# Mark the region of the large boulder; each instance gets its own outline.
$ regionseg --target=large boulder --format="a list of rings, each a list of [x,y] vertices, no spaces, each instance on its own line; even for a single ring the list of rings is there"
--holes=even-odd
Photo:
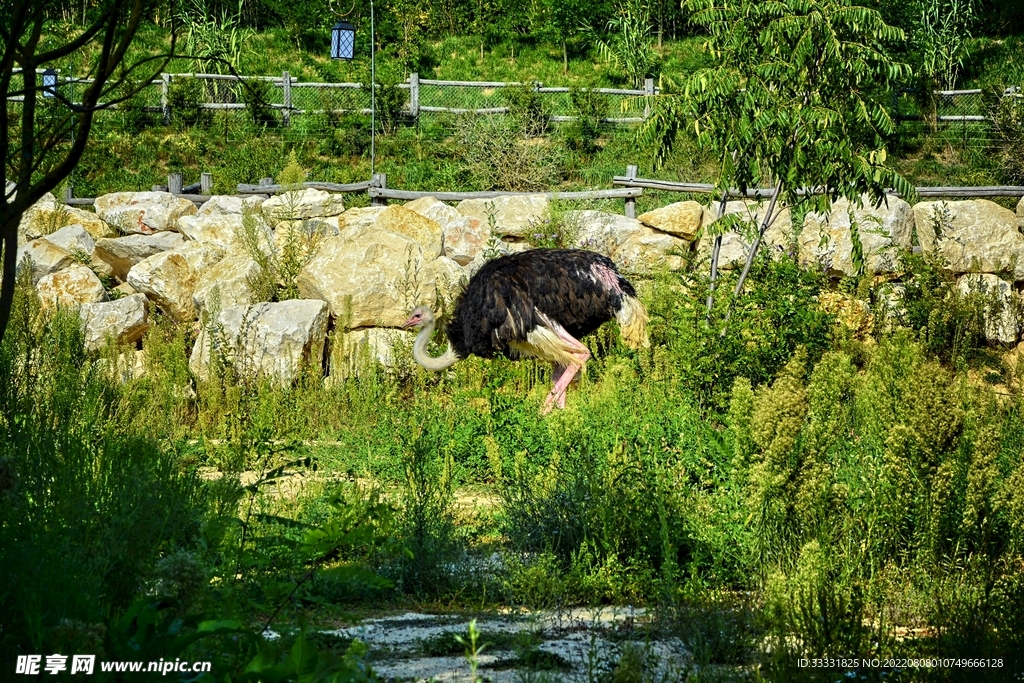
[[[83,323],[86,349],[98,350],[109,341],[119,344],[130,344],[140,340],[149,327],[148,318],[148,302],[146,296],[140,293],[112,301],[88,304],[83,304],[78,312]]]
[[[321,239],[339,234],[337,227],[333,224],[321,219],[302,219],[304,220],[286,221],[279,223],[273,231],[269,242],[273,245],[273,251],[280,256],[288,250],[304,252],[310,249],[315,249]]]
[[[95,213],[67,205],[56,200],[52,194],[48,193],[24,213],[19,224],[19,233],[26,239],[33,239],[50,234],[70,225],[80,224],[94,239],[117,236],[117,232]]]
[[[296,379],[304,365],[311,364],[320,373],[329,314],[327,303],[319,300],[290,300],[276,303],[262,303],[225,309],[200,332],[190,358],[190,367],[195,375],[202,380],[208,379],[211,353],[234,365],[236,372],[248,380],[267,376],[287,387]]]
[[[1024,196],[1022,196],[1016,207],[1016,214],[1018,221],[1018,229],[1024,232]]]
[[[735,214],[740,215],[740,223],[732,229],[722,234],[718,264],[719,268],[726,270],[742,267],[748,257],[751,246],[767,210],[768,203],[751,200],[728,201],[723,216]],[[766,230],[759,250],[768,250],[776,259],[788,249],[792,240],[792,224],[790,208],[783,208],[776,216],[772,223]],[[714,230],[708,228],[717,221],[718,204],[714,203],[706,209],[704,229],[697,246],[698,254],[702,262],[709,262],[712,255],[715,237],[711,234]]]
[[[799,236],[799,258],[802,265],[820,264],[830,273],[837,276],[853,276],[859,274],[853,259],[853,244],[851,226],[856,224],[863,255],[864,272],[872,275],[899,271],[901,255],[911,252],[914,222],[913,211],[908,203],[896,196],[890,194],[880,206],[874,208],[869,197],[862,197],[863,207],[857,207],[844,198],[835,202],[828,213],[820,214],[812,212],[805,216],[803,229]]]
[[[443,233],[440,225],[434,221],[404,207],[399,205],[391,205],[379,214],[374,224],[374,229],[390,232],[410,238],[421,247],[426,258],[433,259],[443,254]]]
[[[465,268],[452,259],[442,256],[430,262],[428,266],[433,267],[437,292],[441,299],[451,302],[462,292],[469,279],[469,275]]]
[[[193,295],[193,302],[197,313],[201,314],[211,309],[216,300],[218,310],[224,310],[253,303],[249,282],[258,276],[260,268],[253,259],[245,255],[229,255],[200,274]]]
[[[74,258],[65,250],[55,246],[43,238],[39,238],[31,241],[19,249],[16,257],[19,268],[26,267],[30,262],[33,275],[33,282],[37,283],[41,278],[64,269],[75,263]]]
[[[257,211],[268,197],[262,195],[252,195],[243,197],[227,195],[215,195],[201,205],[195,215],[200,218],[213,216],[240,215],[248,211]]]
[[[679,237],[654,230],[645,226],[641,232],[632,236],[615,248],[611,256],[612,260],[624,270],[643,272],[658,268],[667,268],[671,270],[679,270],[685,266],[683,254],[689,249],[689,243]]]
[[[649,230],[638,220],[621,215],[595,210],[575,210],[564,213],[563,220],[572,227],[575,238],[573,246],[597,252],[611,257],[619,246]]]
[[[91,234],[80,224],[75,224],[63,228],[42,238],[51,244],[67,252],[73,256],[77,256],[83,260],[88,257],[90,267],[97,273],[104,276],[112,276],[112,269],[109,264],[95,257],[95,241]]]
[[[958,278],[957,287],[960,294],[981,296],[984,300],[985,335],[988,340],[1009,344],[1016,343],[1020,330],[1012,284],[992,274],[978,273],[971,273]]]
[[[180,217],[197,214],[197,208],[193,202],[166,192],[116,192],[98,197],[95,203],[96,213],[106,222],[125,234],[144,234],[177,229],[177,222]]]
[[[637,218],[640,222],[659,231],[671,234],[691,242],[697,237],[703,223],[704,213],[704,207],[696,201],[686,201],[674,203],[645,213]]]
[[[305,188],[300,190],[281,193],[270,198],[262,203],[262,212],[269,218],[278,222],[287,220],[333,216],[344,213],[344,205],[342,195],[329,193],[325,191],[312,188]]]
[[[443,202],[432,197],[424,197],[404,204],[406,209],[417,213],[437,223],[441,228],[443,235],[444,255],[463,266],[467,266],[482,255],[490,238],[490,231],[486,223],[461,213],[456,209]]]
[[[243,214],[218,214],[183,216],[178,221],[178,230],[186,239],[201,243],[218,245],[226,250],[239,252],[243,250],[239,240],[239,236],[243,228]],[[257,219],[253,224],[263,230],[263,221]]]
[[[68,268],[48,275],[39,280],[37,288],[43,307],[61,306],[76,307],[81,305],[106,301],[107,296],[101,281],[91,269],[81,264],[74,264]]]
[[[976,272],[989,273],[1009,273],[1017,281],[1024,280],[1024,235],[1017,230],[1017,218],[1013,212],[987,199],[944,202],[920,202],[913,207],[918,240],[925,254],[937,258],[946,269],[956,273]]]
[[[152,255],[177,248],[183,245],[185,241],[181,234],[174,232],[163,232],[152,235],[133,235],[116,238],[107,238],[96,240],[94,254],[95,258],[106,263],[110,266],[113,275],[123,281],[127,276],[128,272],[133,266]]]
[[[178,248],[150,256],[132,267],[127,276],[127,282],[138,291],[145,294],[166,312],[181,322],[193,320],[197,317],[193,296],[201,274],[225,257],[225,250],[214,244],[190,243]]]
[[[435,269],[418,244],[408,237],[390,232],[366,230],[353,236],[349,231],[325,239],[312,259],[298,275],[299,292],[304,298],[325,300],[330,306],[331,313],[346,327],[399,326],[407,318],[409,310],[418,304],[434,304],[436,281]]]
[[[460,202],[456,208],[462,214],[478,220],[482,225],[490,226],[488,217],[493,208],[495,220],[494,233],[503,236],[528,237],[535,231],[534,227],[549,218],[550,203],[546,195],[537,194],[533,195],[522,195],[502,196],[490,199],[467,199]]]
[[[404,346],[408,349],[412,340],[412,335],[408,332],[391,328],[363,328],[335,334],[331,349],[329,373],[330,380],[335,382],[359,375],[361,371],[375,364],[379,364],[385,367],[394,367],[398,357],[397,350]]]
[[[368,207],[355,207],[349,209],[337,217],[339,232],[352,231],[361,232],[362,230],[372,228],[380,214],[386,210],[387,206],[372,206]]]

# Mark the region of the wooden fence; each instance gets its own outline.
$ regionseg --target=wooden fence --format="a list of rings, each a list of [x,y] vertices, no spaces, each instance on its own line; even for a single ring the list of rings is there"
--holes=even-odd
[[[612,184],[618,187],[610,189],[574,191],[518,192],[493,191],[475,192],[419,191],[395,189],[387,187],[387,174],[377,173],[368,181],[344,184],[312,181],[303,183],[303,187],[338,193],[367,193],[373,206],[382,206],[393,200],[408,201],[430,196],[442,201],[456,202],[468,199],[487,199],[509,196],[545,195],[550,199],[577,201],[624,199],[624,214],[631,218],[636,218],[636,201],[646,189],[655,191],[706,194],[717,194],[715,186],[710,184],[677,182],[637,177],[637,167],[631,165],[626,168],[626,175],[613,177]],[[915,188],[918,196],[924,198],[944,197],[954,198],[1024,197],[1024,186],[1000,186],[954,187],[927,186]],[[211,199],[212,173],[202,173],[198,182],[184,186],[182,173],[169,174],[167,185],[152,186],[154,191],[167,191],[200,205]],[[236,195],[277,194],[286,191],[286,187],[274,183],[272,178],[263,178],[256,184],[237,184]],[[729,192],[729,197],[763,199],[771,196],[772,188],[750,188],[745,193],[735,188]],[[64,189],[63,202],[69,205],[93,205],[96,198],[78,198],[73,196],[73,188],[69,185]],[[815,194],[820,191],[813,188],[800,188],[797,195]]]

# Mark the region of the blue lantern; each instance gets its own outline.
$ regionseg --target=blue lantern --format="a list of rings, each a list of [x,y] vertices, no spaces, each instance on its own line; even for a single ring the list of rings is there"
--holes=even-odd
[[[56,70],[52,68],[47,68],[42,75],[42,82],[43,96],[49,98],[56,97],[57,91],[57,83],[58,75]]]
[[[355,27],[350,23],[343,21],[333,25],[331,33],[331,59],[352,60],[354,56],[355,32]]]

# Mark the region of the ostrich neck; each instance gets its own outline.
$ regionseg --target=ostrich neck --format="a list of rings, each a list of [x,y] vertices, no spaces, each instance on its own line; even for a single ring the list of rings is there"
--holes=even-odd
[[[430,371],[439,371],[447,368],[454,364],[458,359],[449,341],[447,349],[440,357],[430,357],[427,351],[427,345],[436,326],[433,321],[423,327],[417,336],[413,348],[413,357],[421,366]]]

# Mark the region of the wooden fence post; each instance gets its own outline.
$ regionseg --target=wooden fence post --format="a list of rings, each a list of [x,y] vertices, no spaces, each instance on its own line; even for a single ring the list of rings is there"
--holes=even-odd
[[[644,112],[644,117],[645,119],[649,117],[651,112],[651,103],[655,94],[654,81],[653,77],[646,77],[644,85],[644,95],[645,99]]]
[[[636,219],[636,197],[627,197],[625,200],[625,213],[626,217]],[[637,178],[638,168],[636,165],[628,165],[626,171],[626,178],[630,180]]]
[[[167,175],[167,184],[168,190],[171,194],[178,195],[182,194],[183,182],[183,173],[172,173]]]
[[[411,117],[417,118],[419,114],[419,76],[418,72],[412,72],[409,77],[410,91],[410,98],[409,105]]]
[[[210,196],[212,192],[212,173],[205,172],[201,174],[200,183],[200,194],[204,196]]]
[[[372,179],[376,183],[376,187],[382,188],[382,189],[387,187],[387,174],[383,173],[374,173]],[[371,206],[387,206],[387,198],[383,197],[371,197]]]
[[[282,120],[285,127],[290,126],[292,102],[291,91],[291,80],[289,71],[284,71],[282,75],[283,95],[283,103],[284,107],[282,111]]]
[[[161,86],[161,106],[163,122],[164,125],[170,125],[171,113],[169,102],[169,89],[171,77],[170,73],[162,73],[161,76],[162,81]]]

